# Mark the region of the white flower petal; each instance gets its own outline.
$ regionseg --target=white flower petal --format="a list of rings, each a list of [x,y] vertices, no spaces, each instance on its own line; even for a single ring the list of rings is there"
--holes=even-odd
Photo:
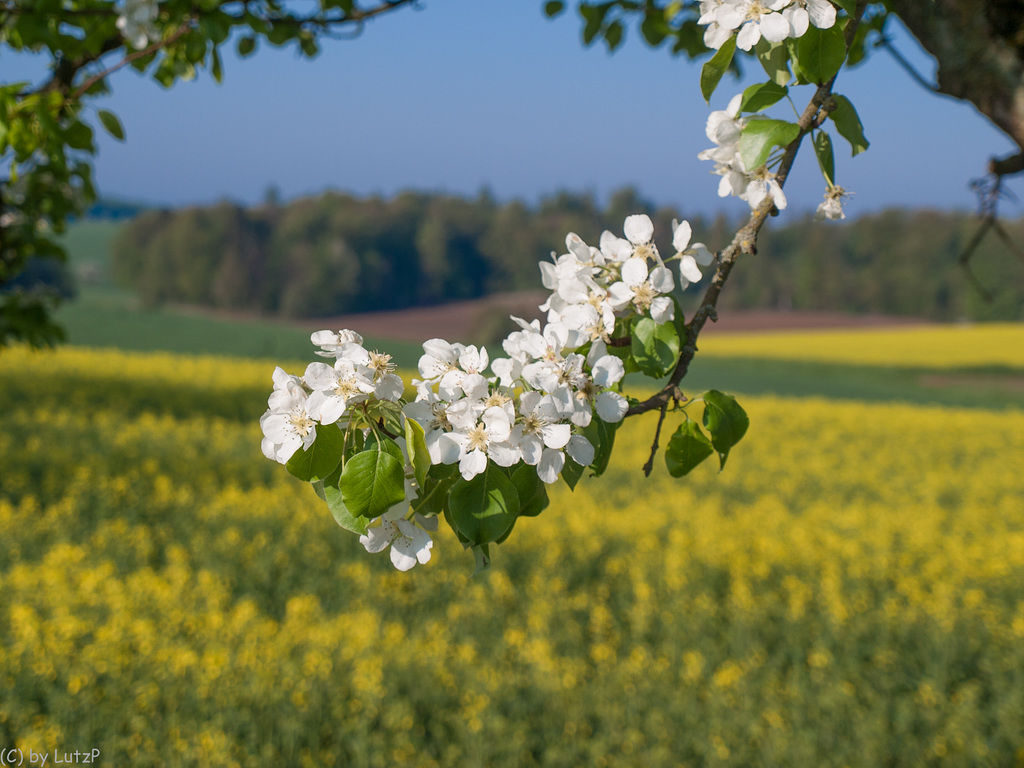
[[[594,461],[595,451],[593,446],[587,438],[581,435],[573,435],[567,445],[566,449],[572,459],[578,464],[585,467],[590,465]]]
[[[594,407],[599,417],[604,421],[610,423],[617,423],[623,419],[628,408],[628,402],[620,395],[614,392],[602,392],[595,397]]]
[[[538,475],[543,482],[547,484],[555,483],[565,463],[565,457],[561,450],[545,449],[537,466]]]
[[[624,233],[627,239],[634,245],[638,245],[650,242],[654,231],[653,223],[650,218],[645,214],[630,215],[625,219],[624,226]]]
[[[641,285],[646,282],[649,272],[647,264],[645,260],[637,257],[632,257],[626,261],[621,270],[622,280],[625,284],[631,287],[636,287]]]
[[[691,225],[685,220],[680,223],[673,222],[673,237],[672,244],[677,252],[685,251],[688,245],[692,235]]]
[[[688,254],[682,257],[679,266],[681,279],[686,283],[696,283],[700,281],[703,276],[697,265],[695,258]]]

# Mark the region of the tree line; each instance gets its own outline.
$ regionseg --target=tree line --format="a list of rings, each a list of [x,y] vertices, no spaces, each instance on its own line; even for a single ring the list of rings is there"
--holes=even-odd
[[[112,268],[115,279],[136,291],[147,306],[178,303],[296,318],[435,304],[505,291],[540,289],[537,261],[553,250],[564,251],[564,232],[573,231],[595,246],[604,228],[620,234],[625,215],[642,212],[652,216],[659,244],[668,249],[675,210],[654,206],[628,187],[615,193],[602,209],[591,195],[559,192],[531,207],[520,201],[499,204],[485,191],[473,199],[406,191],[390,199],[357,197],[334,192],[281,204],[274,199],[251,209],[224,201],[213,206],[145,212],[127,223],[113,245]],[[991,234],[972,255],[970,276],[957,260],[978,227],[976,218],[964,213],[892,210],[841,223],[815,222],[809,216],[763,232],[756,255],[733,277],[720,302],[720,309],[800,309],[899,314],[939,320],[1024,320],[1024,263],[1006,254],[1007,246]],[[714,250],[726,247],[736,224],[723,215],[713,218],[687,216],[698,238]],[[1024,244],[1024,220],[1003,223],[1012,238]],[[691,288],[680,299],[689,307],[699,293]]]

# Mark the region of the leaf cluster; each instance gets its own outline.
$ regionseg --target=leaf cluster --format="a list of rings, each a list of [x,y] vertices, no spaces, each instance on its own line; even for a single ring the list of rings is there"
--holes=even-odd
[[[276,46],[294,43],[303,56],[316,56],[321,38],[342,29],[359,30],[365,19],[411,2],[407,0],[383,0],[377,5],[361,9],[351,0],[326,0],[311,12],[272,0],[245,3],[240,0],[163,0],[156,5],[157,15],[138,49],[139,40],[118,25],[125,6],[112,0],[40,0],[30,3],[0,0],[0,51],[31,52],[49,59],[49,75],[40,83],[19,82],[0,85],[0,165],[6,178],[0,178],[0,347],[18,339],[34,345],[52,344],[63,336],[49,316],[60,298],[56,294],[13,290],[11,283],[33,258],[66,259],[52,235],[63,231],[68,219],[82,213],[96,197],[90,161],[96,150],[94,131],[97,124],[117,140],[125,140],[125,130],[117,116],[108,110],[92,110],[91,99],[109,92],[108,76],[128,64],[165,87],[193,78],[204,68],[219,82],[224,77],[220,49],[236,40],[240,53],[251,52],[260,38]]]

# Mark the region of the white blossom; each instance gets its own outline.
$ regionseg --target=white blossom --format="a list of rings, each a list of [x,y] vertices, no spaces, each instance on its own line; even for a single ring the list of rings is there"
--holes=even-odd
[[[116,26],[126,41],[135,49],[144,49],[149,42],[159,39],[160,33],[154,24],[159,12],[157,0],[124,0],[123,8],[116,21]]]
[[[299,449],[307,450],[316,438],[315,421],[308,411],[308,396],[299,378],[288,374],[278,366],[273,373],[274,390],[268,401],[269,408],[259,420],[264,436],[261,445],[261,450],[266,457],[285,465]]]
[[[696,243],[690,244],[692,229],[687,221],[679,222],[673,219],[672,223],[673,233],[673,246],[676,250],[676,255],[680,260],[679,269],[682,289],[684,289],[691,283],[699,282],[703,276],[698,266],[708,266],[714,261],[714,256],[703,243]]]
[[[405,519],[403,505],[396,505],[374,521],[364,535],[360,536],[359,541],[369,553],[379,553],[390,545],[391,549],[390,555],[393,565],[400,571],[408,571],[418,563],[425,564],[430,560],[433,542],[426,530],[413,522]],[[436,530],[436,517],[432,523]],[[417,514],[418,520],[424,520]]]
[[[836,8],[827,0],[795,0],[781,12],[791,26],[790,37],[798,38],[805,34],[811,24],[820,29],[830,28],[835,24],[836,16]]]
[[[347,358],[339,358],[333,367],[320,363],[309,363],[305,373],[305,381],[312,391],[308,406],[310,414],[324,425],[336,422],[344,415],[350,404],[365,401],[376,389],[370,370],[357,365]]]
[[[648,313],[658,324],[672,320],[674,316],[674,306],[670,298],[660,295],[673,291],[674,283],[671,271],[662,265],[650,270],[645,259],[632,257],[622,266],[622,280],[609,287],[609,302],[617,312],[631,304],[641,313]]]
[[[831,220],[840,220],[845,219],[845,215],[842,201],[850,195],[843,187],[835,185],[826,190],[823,202],[818,205],[814,218],[817,221],[827,218]]]

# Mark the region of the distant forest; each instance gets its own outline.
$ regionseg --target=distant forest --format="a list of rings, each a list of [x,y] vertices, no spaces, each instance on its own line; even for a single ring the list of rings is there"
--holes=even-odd
[[[620,234],[623,220],[629,213],[646,212],[654,219],[657,244],[668,250],[675,210],[654,207],[629,188],[616,193],[602,210],[591,196],[564,192],[545,199],[534,208],[517,201],[499,204],[485,192],[473,199],[405,191],[391,199],[359,198],[333,192],[280,204],[273,200],[248,209],[228,202],[206,207],[147,211],[127,223],[114,243],[112,267],[115,279],[138,292],[145,304],[179,303],[297,318],[436,304],[498,292],[541,289],[537,262],[553,251],[563,253],[565,233],[573,231],[595,246],[604,228]],[[1024,320],[1024,263],[991,232],[971,259],[972,270],[987,297],[973,285],[957,259],[977,229],[977,219],[969,214],[892,210],[846,222],[813,222],[809,216],[762,232],[758,254],[736,268],[719,304],[722,309],[794,309],[896,314],[943,320]],[[720,216],[712,220],[684,215],[699,239],[714,250],[726,247],[737,222]],[[1014,241],[1024,244],[1024,219],[1003,222]],[[684,306],[692,307],[700,293],[691,287],[682,298]]]

